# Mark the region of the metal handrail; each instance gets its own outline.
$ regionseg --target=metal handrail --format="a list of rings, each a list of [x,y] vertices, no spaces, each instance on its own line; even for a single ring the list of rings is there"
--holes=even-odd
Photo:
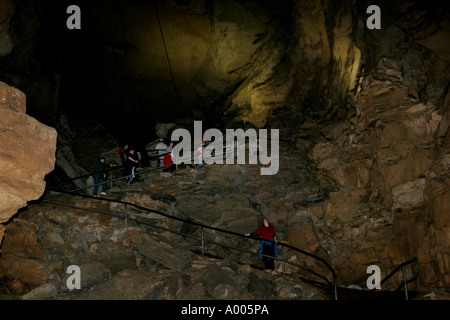
[[[336,274],[335,270],[331,267],[327,261],[320,257],[300,249],[295,247],[288,244],[282,244],[286,247],[293,250],[313,258],[323,263],[327,269],[331,272],[333,278],[333,282],[332,287],[333,285],[334,289],[335,300],[337,300],[337,281]],[[332,284],[327,281],[330,285]]]
[[[417,280],[417,285],[419,288],[419,280],[418,261],[416,256],[412,259],[404,262],[399,265],[392,271],[382,280],[380,282],[380,286],[381,286],[385,283],[391,278],[398,272],[401,270],[402,272],[402,281],[398,288],[393,291],[393,293],[397,292],[398,291],[402,288],[403,288],[405,292],[405,297],[407,301],[408,299],[408,292],[407,285],[412,282],[416,280]],[[413,263],[415,262],[416,264],[416,272],[414,276],[409,279],[406,279],[405,268],[408,265]],[[376,289],[371,289],[374,290]]]
[[[205,239],[203,233],[203,229],[207,229],[224,233],[240,237],[245,237],[245,235],[231,231],[209,226],[196,222],[177,217],[152,209],[148,208],[132,203],[124,201],[111,199],[102,197],[101,200],[111,202],[118,203],[134,207],[141,210],[154,213],[185,223],[191,224],[201,228],[201,238],[199,238],[155,225],[151,224],[136,217],[130,217],[125,210],[125,215],[119,215],[98,210],[76,206],[49,200],[44,198],[40,201],[50,204],[64,206],[97,213],[111,215],[120,218],[124,218],[126,223],[131,220],[148,225],[152,227],[160,229],[181,235],[201,241],[202,249],[202,253],[204,253],[204,247],[205,243],[216,245],[251,254],[265,256],[282,262],[283,266],[283,274],[284,272],[284,266],[286,263],[294,266],[313,274],[324,281],[329,285],[334,287],[334,292],[335,300],[337,300],[337,286],[335,270],[323,259],[310,253],[285,243],[279,242],[280,245],[298,252],[311,257],[323,263],[332,274],[333,278],[332,283],[326,277],[311,269],[286,260],[285,261],[284,256],[281,258],[270,256],[235,247],[225,244]],[[56,191],[65,194],[90,198],[99,199],[94,197],[69,191]],[[248,238],[261,241],[262,240],[252,237],[246,237]]]

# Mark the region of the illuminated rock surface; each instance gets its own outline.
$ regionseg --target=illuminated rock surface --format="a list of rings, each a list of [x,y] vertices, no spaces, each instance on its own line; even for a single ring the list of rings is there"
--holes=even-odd
[[[45,175],[54,169],[57,131],[54,129],[42,124],[25,113],[25,95],[20,91],[0,82],[0,179],[0,223],[4,224],[21,208],[27,205],[28,201],[37,199],[43,194],[46,184],[44,180]],[[3,234],[4,226],[0,224],[0,244]]]

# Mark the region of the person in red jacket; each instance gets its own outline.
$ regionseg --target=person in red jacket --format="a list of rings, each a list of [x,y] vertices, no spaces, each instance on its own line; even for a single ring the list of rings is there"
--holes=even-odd
[[[275,273],[274,268],[274,259],[266,256],[277,257],[278,250],[277,245],[276,231],[274,227],[270,225],[268,219],[265,218],[263,221],[263,225],[256,231],[252,233],[248,233],[245,235],[246,237],[251,236],[256,236],[261,235],[262,239],[259,252],[261,253],[260,257],[263,261],[266,270],[273,270],[273,274]]]
[[[171,153],[167,153],[164,157],[164,167],[163,172],[173,172],[175,169],[175,165],[172,161]]]

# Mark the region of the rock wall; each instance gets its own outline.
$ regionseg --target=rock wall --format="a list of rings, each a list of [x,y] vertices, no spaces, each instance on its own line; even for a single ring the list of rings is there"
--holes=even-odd
[[[238,84],[225,103],[227,123],[251,123],[258,127],[280,128],[281,140],[290,142],[299,159],[305,159],[318,169],[320,187],[330,198],[319,206],[306,205],[303,212],[291,212],[289,240],[308,250],[326,253],[338,270],[343,283],[354,283],[366,278],[364,265],[379,264],[385,275],[397,265],[413,257],[418,257],[422,284],[441,287],[448,286],[449,277],[448,226],[448,209],[445,204],[448,197],[448,91],[449,76],[448,41],[439,41],[448,32],[449,17],[420,3],[411,2],[399,6],[383,3],[383,24],[381,30],[368,30],[365,26],[367,2],[341,1],[337,7],[335,2],[296,1],[284,19],[291,22],[289,28],[274,19],[254,47],[247,74],[244,67],[238,70],[247,78]],[[277,213],[280,218],[284,210]]]
[[[242,41],[252,48],[250,59],[241,59],[247,63],[236,70],[228,71],[229,75],[238,76],[228,97],[219,108],[224,115],[221,120],[234,124],[250,123],[257,127],[271,126],[285,129],[304,121],[306,115],[321,121],[347,116],[346,101],[348,92],[355,89],[362,62],[362,54],[356,43],[354,26],[355,20],[352,2],[344,1],[338,5],[330,1],[319,2],[315,1],[293,1],[292,3],[284,2],[284,6],[280,6],[278,14],[265,23],[264,33],[258,34],[259,29],[254,27],[253,36]],[[224,46],[222,40],[217,46],[214,58],[215,64],[221,66],[220,51]],[[240,38],[245,33],[239,32]],[[241,22],[241,28],[246,27]],[[225,20],[228,24],[230,19]],[[222,55],[227,53],[226,49]]]
[[[35,119],[25,114],[26,108],[26,97],[22,92],[0,81],[0,200],[0,223],[6,223],[20,208],[25,207],[28,201],[37,199],[43,194],[45,187],[45,175],[53,170],[55,162],[56,142],[57,135],[56,130],[40,123]],[[0,244],[3,237],[4,226],[0,225]]]
[[[419,257],[422,284],[441,287],[448,286],[449,276],[448,227],[448,211],[445,204],[448,197],[448,90],[449,77],[448,42],[436,40],[448,32],[448,17],[421,4],[412,2],[404,5],[392,6],[385,3],[382,29],[373,31],[365,28],[365,10],[369,4],[343,1],[337,7],[333,2],[297,1],[290,15],[291,23],[290,38],[280,42],[270,41],[256,50],[255,57],[262,57],[263,47],[282,60],[261,59],[269,72],[260,71],[256,62],[250,75],[229,98],[235,121],[251,122],[255,125],[279,128],[281,139],[291,143],[292,152],[318,169],[319,186],[330,198],[319,206],[303,206],[304,212],[294,212],[289,240],[310,251],[326,253],[338,269],[342,282],[348,284],[360,281],[365,287],[365,266],[378,263],[385,275],[397,265],[413,257]],[[267,93],[266,99],[253,99],[260,90]],[[273,40],[281,29],[275,29],[269,38]],[[277,56],[279,48],[284,48],[283,54]]]
[[[448,154],[448,111],[443,112],[433,104],[424,104],[410,98],[406,87],[369,77],[365,81],[357,104],[358,116],[349,121],[344,121],[338,126],[324,128],[325,139],[314,145],[309,155],[321,174],[321,187],[330,190],[328,201],[310,210],[318,220],[319,235],[331,243],[327,247],[333,254],[340,275],[350,281],[358,280],[364,274],[353,267],[363,264],[377,264],[387,273],[397,265],[414,257],[418,257],[423,284],[447,286],[449,280],[448,253],[448,210],[444,207],[449,193]]]
[[[60,85],[60,77],[61,65],[57,50],[52,50],[52,42],[46,42],[42,36],[47,34],[43,27],[51,21],[43,9],[47,4],[34,0],[28,1],[4,0],[0,3],[0,19],[1,23],[0,30],[0,43],[4,44],[9,43],[9,50],[5,50],[4,54],[0,54],[0,68],[1,80],[25,93],[27,97],[27,114],[35,118],[40,122],[49,126],[56,127],[56,117],[58,106],[58,97]]]
[[[14,46],[15,45],[13,37],[11,33],[9,24],[12,17],[14,13],[14,7],[13,3],[9,0],[1,0],[0,3],[0,57],[4,56],[10,53]]]
[[[436,27],[433,32],[417,34],[417,22],[412,18],[428,10],[420,6],[412,6],[397,16],[399,23],[392,23],[374,36],[372,46],[357,41],[364,52],[369,47],[375,49],[366,55],[366,67],[357,89],[349,94],[348,101],[356,112],[345,119],[321,126],[315,121],[310,122],[310,128],[315,128],[321,137],[312,145],[310,141],[298,142],[300,150],[308,150],[308,157],[318,168],[322,187],[329,191],[329,199],[320,206],[312,208],[310,212],[316,221],[314,225],[317,239],[332,255],[340,275],[351,283],[365,278],[364,270],[358,269],[354,266],[377,264],[385,275],[397,265],[413,257],[418,258],[422,286],[448,287],[450,279],[449,232],[449,212],[447,208],[449,188],[449,140],[449,98],[448,94],[449,72],[448,48],[443,44],[430,46],[431,38],[446,32],[448,17],[441,20],[442,28]],[[363,34],[368,37],[367,29]]]

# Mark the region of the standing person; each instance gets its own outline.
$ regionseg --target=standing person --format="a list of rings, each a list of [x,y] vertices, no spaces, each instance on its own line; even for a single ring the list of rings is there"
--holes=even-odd
[[[130,147],[126,157],[124,169],[124,175],[127,176],[126,179],[129,185],[133,183],[135,179],[135,171],[137,166],[139,162],[138,158],[135,152],[135,148],[134,147]]]
[[[101,183],[102,187],[101,195],[106,195],[106,190],[107,186],[106,181],[108,177],[108,172],[107,174],[106,169],[117,165],[113,164],[106,164],[105,159],[104,157],[99,157],[94,169],[92,176],[94,180],[94,184],[93,197],[97,197],[98,190]]]
[[[124,146],[119,146],[119,154],[122,161],[122,165],[126,164],[125,163],[126,155],[127,151],[127,147],[129,146],[126,145]]]
[[[166,150],[166,152],[172,152],[174,144],[175,143],[171,141],[167,147]]]
[[[164,156],[163,161],[164,167],[163,172],[172,172],[175,170],[176,166],[173,162],[173,149],[174,143],[172,142],[170,142],[166,149],[166,153]]]
[[[277,257],[278,253],[277,241],[275,228],[269,224],[267,217],[263,221],[263,225],[256,231],[252,233],[248,233],[245,235],[246,237],[251,236],[255,236],[262,235],[262,238],[260,246],[260,254],[266,255],[268,256]],[[259,258],[263,260],[265,268],[265,270],[273,270],[272,274],[276,273],[274,269],[274,259],[269,257],[259,255]]]
[[[154,154],[158,154],[160,155],[159,160],[160,166],[163,166],[164,164],[164,155],[167,151],[168,146],[164,143],[164,139],[160,139],[159,143],[156,145]]]
[[[171,163],[171,170],[174,171],[178,169],[178,165],[176,163],[176,159],[174,155],[173,146],[174,148],[174,142],[170,142],[169,147],[168,146],[167,150],[170,151]]]
[[[173,164],[171,153],[167,153],[164,157],[164,167],[163,172],[168,172],[172,173],[175,169],[176,168],[174,162]]]

